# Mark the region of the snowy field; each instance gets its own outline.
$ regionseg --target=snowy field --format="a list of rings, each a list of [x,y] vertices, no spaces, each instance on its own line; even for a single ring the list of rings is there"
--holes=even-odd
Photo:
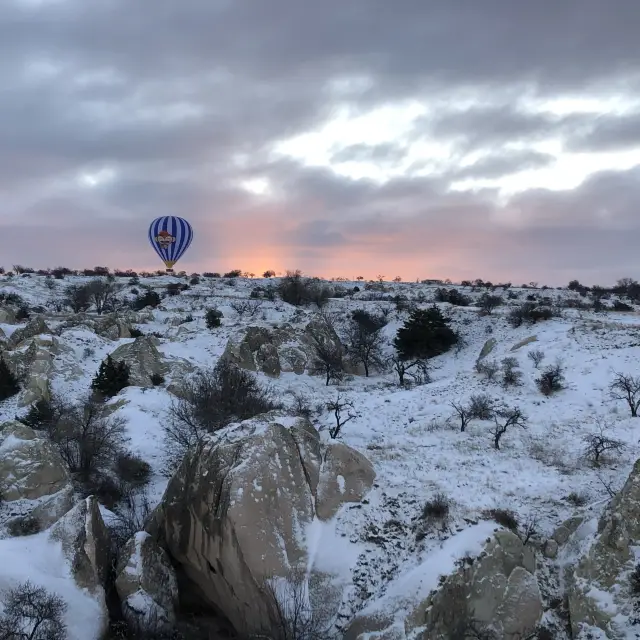
[[[512,509],[522,523],[535,521],[537,530],[546,535],[578,509],[594,512],[624,483],[639,453],[638,419],[631,418],[625,402],[610,399],[609,385],[616,372],[638,375],[640,356],[640,315],[636,312],[601,312],[562,308],[561,317],[518,328],[511,327],[505,318],[510,306],[499,306],[491,315],[481,316],[475,306],[460,307],[438,304],[464,339],[462,346],[432,360],[430,383],[403,390],[391,372],[375,372],[368,378],[353,375],[340,384],[326,386],[322,377],[286,373],[275,379],[256,374],[293,408],[295,393],[305,396],[311,405],[324,407],[316,422],[325,441],[335,418],[325,407],[338,394],[353,404],[355,417],[344,425],[339,439],[368,456],[377,472],[375,486],[361,505],[345,505],[326,532],[315,529],[308,534],[315,561],[349,567],[352,584],[340,612],[347,620],[358,610],[426,593],[437,583],[439,574],[449,574],[457,557],[476,552],[492,525],[484,515],[491,509]],[[252,318],[233,310],[234,300],[248,299],[255,286],[265,286],[268,281],[239,279],[230,284],[220,279],[204,279],[179,295],[165,298],[150,320],[137,328],[160,336],[159,350],[167,357],[184,359],[198,367],[214,366],[230,338],[239,338],[247,326],[304,326],[316,311],[266,299]],[[127,421],[128,448],[152,464],[153,474],[149,495],[155,507],[169,479],[162,434],[172,396],[163,388],[145,389],[130,387],[115,398],[121,405],[115,413]],[[0,540],[0,558],[11,558],[0,570],[0,588],[27,577],[69,598],[83,617],[91,613],[81,592],[73,593],[55,551],[45,551],[44,533],[30,538]],[[86,393],[102,359],[132,338],[111,342],[82,327],[60,335],[61,354],[56,357],[56,371],[74,371],[73,376],[54,376],[53,391],[69,399]],[[436,287],[415,283],[384,283],[383,293],[365,291],[363,283],[335,283],[351,291],[356,285],[363,290],[350,296],[331,300],[325,309],[342,322],[353,309],[388,310],[389,324],[383,329],[389,344],[409,314],[397,310],[392,297],[402,295],[424,307],[430,305]],[[497,451],[493,446],[493,421],[473,420],[463,433],[451,405],[483,392],[508,406],[520,408],[528,418],[526,427],[507,430]],[[67,285],[83,278],[56,280],[51,290],[42,277],[23,278],[0,276],[0,293],[18,293],[30,306],[43,305],[50,327],[56,327],[55,301]],[[477,373],[474,367],[484,343],[492,337],[497,343],[487,359],[517,358],[523,384],[506,389]],[[442,492],[451,502],[451,518],[445,530],[415,535],[424,504]],[[624,450],[595,467],[585,456],[585,437],[598,431],[605,424],[607,436],[625,442]],[[549,397],[542,396],[534,380],[543,368],[559,361],[564,369],[565,389]],[[559,300],[580,297],[572,291],[511,289],[516,300],[497,290],[508,305],[522,304],[531,293]],[[204,319],[205,309],[214,306],[223,312],[222,327],[208,331]],[[21,411],[11,399],[0,405],[0,419],[9,420]],[[161,292],[169,282],[187,282],[178,278],[160,277],[141,281]],[[545,353],[538,371],[527,353],[534,349]],[[7,337],[21,325],[0,324]],[[484,289],[462,291],[476,300]],[[428,581],[420,577],[424,566],[432,567]],[[535,340],[513,349],[532,336]]]

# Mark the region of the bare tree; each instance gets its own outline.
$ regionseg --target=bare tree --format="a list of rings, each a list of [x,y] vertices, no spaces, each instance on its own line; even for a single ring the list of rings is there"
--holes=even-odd
[[[65,303],[71,308],[74,313],[80,313],[86,311],[91,306],[92,298],[89,290],[87,286],[74,284],[66,288],[65,293]]]
[[[509,428],[514,427],[526,428],[527,418],[519,408],[515,407],[514,408],[497,411],[494,417],[494,421],[495,425],[492,433],[494,441],[494,448],[499,451],[500,448],[500,443],[502,436],[506,433]]]
[[[314,354],[311,365],[312,370],[316,373],[324,375],[326,386],[335,381],[337,382],[343,379],[344,374],[343,350],[341,345],[336,341],[331,340],[322,335],[312,335],[312,343]]]
[[[464,432],[472,420],[473,416],[470,407],[467,406],[455,401],[450,403],[460,423],[460,431]]]
[[[354,410],[354,405],[352,401],[342,399],[341,395],[338,393],[337,398],[327,404],[327,409],[333,412],[336,422],[336,426],[329,429],[330,438],[334,439],[338,437],[344,425],[349,421],[357,417],[357,416]],[[346,417],[344,414],[346,411]]]
[[[67,630],[63,618],[67,605],[60,596],[47,592],[43,587],[38,587],[27,581],[8,591],[3,598],[4,609],[0,618],[0,640],[64,640],[67,636]]]
[[[540,377],[536,379],[536,384],[543,395],[549,396],[563,389],[564,387],[564,375],[562,367],[560,363],[556,363],[545,368]]]
[[[630,409],[632,417],[638,417],[638,410],[640,407],[640,377],[635,377],[629,374],[616,373],[614,378],[609,387],[610,394],[613,399],[622,400],[626,401]]]
[[[363,365],[366,377],[369,377],[371,367],[383,367],[382,348],[384,341],[381,330],[388,322],[381,316],[375,316],[361,309],[353,312],[347,327],[346,338],[347,350],[351,359],[355,362]]]
[[[99,315],[106,311],[114,310],[116,304],[119,287],[116,283],[106,279],[96,278],[85,285],[95,306],[96,312]]]
[[[81,481],[86,482],[99,469],[111,464],[122,448],[125,438],[125,420],[119,417],[107,415],[104,405],[90,397],[77,406],[67,406],[49,430],[49,436],[56,445],[63,459],[67,464],[72,473],[77,473]]]
[[[212,433],[235,421],[245,420],[279,407],[273,398],[271,388],[263,387],[251,373],[236,366],[226,359],[221,359],[213,369],[200,371],[194,378],[186,383],[179,398],[171,405],[168,422],[164,427],[167,451],[175,461],[187,451],[202,442],[208,433]]]
[[[475,368],[476,372],[484,376],[487,381],[494,381],[498,372],[500,368],[498,364],[495,360],[477,360],[475,364]]]
[[[399,357],[395,356],[391,358],[392,367],[398,378],[398,382],[400,386],[405,387],[407,376],[412,380],[414,384],[425,384],[431,381],[427,361],[421,359],[417,359],[410,361],[406,361]]]
[[[620,454],[625,450],[626,446],[624,442],[607,436],[606,432],[610,425],[600,419],[596,421],[596,432],[588,435],[584,436],[583,441],[585,444],[585,457],[596,466],[600,465],[603,454],[609,452],[613,452]]]
[[[545,356],[544,351],[540,350],[533,350],[528,352],[528,357],[533,363],[535,368],[538,369],[540,364],[544,360]]]

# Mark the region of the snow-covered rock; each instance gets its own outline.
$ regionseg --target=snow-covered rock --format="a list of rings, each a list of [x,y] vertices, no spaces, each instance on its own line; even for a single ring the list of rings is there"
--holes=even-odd
[[[165,551],[156,544],[147,532],[138,532],[126,544],[120,552],[116,572],[116,588],[122,604],[123,614],[126,619],[144,628],[150,624],[157,625],[169,631],[175,622],[175,610],[178,600],[178,585],[175,572]]]
[[[32,500],[56,494],[70,487],[71,479],[67,468],[55,447],[47,440],[38,436],[34,430],[16,421],[2,424],[0,431],[0,485],[4,501],[10,501],[23,499]]]
[[[142,336],[135,339],[133,342],[121,345],[111,354],[112,359],[117,362],[123,361],[130,367],[130,384],[134,386],[147,387],[152,387],[153,384],[151,380],[154,375],[163,376],[167,373],[167,366],[158,350],[153,337],[146,336]]]

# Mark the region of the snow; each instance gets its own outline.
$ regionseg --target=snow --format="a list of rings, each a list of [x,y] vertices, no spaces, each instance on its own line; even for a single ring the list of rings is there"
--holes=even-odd
[[[0,571],[0,593],[11,589],[28,580],[33,584],[61,597],[68,606],[64,617],[68,630],[68,640],[98,640],[101,632],[100,621],[103,611],[100,604],[86,592],[77,587],[72,577],[71,568],[62,551],[61,543],[49,540],[47,531],[28,537],[0,539],[0,558],[2,558],[2,567]]]
[[[315,522],[300,534],[308,548],[310,566],[328,571],[346,590],[341,614],[347,619],[360,609],[409,605],[409,597],[423,597],[463,554],[477,550],[495,524],[483,519],[487,509],[513,509],[522,523],[535,516],[541,536],[547,535],[577,511],[568,496],[581,495],[592,511],[573,542],[561,551],[557,563],[571,564],[595,534],[592,519],[608,498],[606,486],[621,487],[639,453],[637,427],[623,402],[610,400],[607,388],[616,370],[636,374],[640,348],[640,316],[637,312],[596,314],[586,310],[564,309],[560,317],[528,327],[512,328],[506,321],[507,306],[499,308],[489,317],[480,317],[477,308],[440,305],[466,340],[463,346],[431,361],[431,383],[408,389],[399,388],[390,373],[348,378],[339,386],[326,386],[322,377],[284,373],[276,380],[257,373],[260,381],[271,386],[277,399],[293,407],[295,393],[303,395],[312,407],[325,405],[339,393],[354,405],[356,416],[345,424],[338,439],[368,456],[376,471],[375,486],[361,505],[346,504],[330,523]],[[141,331],[161,335],[158,349],[169,362],[187,362],[196,367],[213,367],[230,339],[240,339],[248,326],[274,327],[289,324],[299,330],[312,316],[312,312],[265,300],[255,316],[240,315],[229,306],[239,298],[248,300],[251,290],[268,282],[238,279],[233,287],[220,280],[204,280],[179,296],[164,298],[161,308],[151,311],[153,319],[136,325]],[[114,400],[115,416],[126,420],[126,448],[151,463],[152,477],[148,492],[152,509],[159,501],[168,481],[168,462],[164,446],[164,430],[172,397],[163,387],[149,389],[127,388]],[[72,401],[86,393],[102,359],[129,340],[107,340],[82,327],[73,327],[56,336],[60,347],[54,361],[53,391]],[[527,428],[508,430],[498,451],[493,448],[490,421],[474,420],[463,434],[454,420],[451,401],[463,401],[483,392],[508,406],[521,408],[528,418]],[[353,308],[387,309],[390,322],[383,331],[390,342],[407,315],[396,311],[392,298],[399,294],[426,306],[435,289],[430,285],[384,283],[387,291],[374,300],[374,291],[360,291],[351,298],[333,299],[323,310],[342,321]],[[473,368],[481,348],[490,337],[497,342],[487,361],[515,357],[523,374],[522,386],[509,389],[483,379]],[[596,470],[584,457],[584,436],[594,432],[598,420],[607,421],[610,436],[626,443],[625,451]],[[68,278],[49,290],[38,277],[11,280],[0,277],[0,292],[16,292],[31,304],[52,305],[69,283],[85,279]],[[416,528],[424,503],[440,491],[451,499],[451,516],[447,533],[432,531],[417,541]],[[540,374],[527,354],[534,349],[546,353],[540,369],[560,359],[565,370],[566,389],[548,398],[541,395],[534,380]],[[530,292],[560,300],[577,296],[567,291],[512,290],[519,300],[506,300],[510,304],[522,303]],[[205,309],[216,306],[224,313],[221,327],[209,331],[204,324]],[[323,441],[329,441],[328,428],[335,424],[333,413],[323,409],[316,421]],[[9,420],[23,411],[14,398],[0,405],[0,420]],[[159,290],[174,278],[150,278],[142,282]],[[240,432],[235,425],[219,435],[232,441]],[[1,545],[35,544],[28,539],[0,540]],[[24,324],[0,326],[8,336]],[[47,581],[49,574],[34,569],[34,579]],[[532,335],[536,340],[513,351],[513,347]],[[52,328],[60,318],[52,311],[47,321]],[[180,382],[181,374],[167,375],[167,382]],[[289,427],[296,418],[282,418],[279,422]],[[345,491],[345,479],[339,476],[338,489]],[[265,427],[257,421],[252,428],[258,433]],[[363,284],[344,282],[346,289]],[[12,563],[18,576],[20,563]],[[478,297],[481,291],[463,293]],[[183,324],[171,325],[177,317]]]

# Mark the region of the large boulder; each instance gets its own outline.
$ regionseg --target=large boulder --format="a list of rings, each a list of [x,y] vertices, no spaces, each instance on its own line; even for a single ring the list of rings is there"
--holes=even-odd
[[[28,339],[44,334],[52,334],[51,330],[46,323],[42,316],[38,315],[32,319],[23,327],[15,330],[11,335],[7,343],[9,349],[13,349]]]
[[[569,587],[568,601],[574,637],[578,637],[580,633],[594,627],[606,633],[608,638],[626,638],[624,627],[635,614],[635,600],[630,583],[630,573],[636,562],[636,549],[640,541],[640,460],[638,460],[621,491],[614,497],[601,517],[593,534],[582,538],[582,555],[567,576]],[[578,536],[579,530],[573,535]]]
[[[345,354],[345,350],[338,335],[330,324],[319,316],[311,319],[302,331],[287,324],[277,328],[271,328],[255,326],[248,327],[243,337],[239,339],[230,339],[222,356],[242,368],[252,371],[259,371],[271,377],[279,377],[282,372],[293,372],[297,374],[312,373],[311,366],[315,356],[315,347],[316,341],[329,345]],[[345,358],[344,364],[346,372],[359,375],[364,373],[362,367],[351,363]]]
[[[130,324],[127,320],[123,319],[116,314],[108,314],[94,324],[94,330],[97,335],[112,340],[131,338]]]
[[[102,615],[99,624],[102,630],[106,630],[109,617],[106,603],[105,590],[110,569],[111,540],[109,532],[101,516],[98,502],[93,495],[80,502],[51,527],[48,540],[61,544],[63,553],[71,565],[73,577],[78,587],[86,591],[101,605]]]
[[[11,307],[6,306],[2,306],[0,309],[0,324],[16,324],[17,322],[16,311]]]
[[[71,483],[70,475],[59,453],[49,441],[39,437],[34,430],[16,421],[3,423],[0,433],[0,486],[4,500],[9,501],[24,499],[33,500],[56,494],[67,489]]]
[[[116,588],[121,601],[124,618],[136,626],[145,627],[152,623],[168,630],[172,627],[175,621],[175,610],[178,600],[178,586],[176,574],[165,551],[156,544],[147,532],[139,532],[128,541],[120,553],[116,570]]]
[[[238,632],[260,632],[260,621],[267,620],[273,612],[267,584],[273,580],[290,580],[293,573],[306,568],[310,562],[306,539],[307,530],[316,518],[315,495],[322,481],[320,471],[321,449],[317,431],[308,423],[300,423],[288,428],[279,423],[256,420],[244,423],[227,435],[223,441],[207,443],[202,449],[187,456],[171,481],[148,529],[166,549],[185,577],[187,586],[181,592],[223,612]],[[316,597],[326,600],[329,594],[320,587],[328,582],[325,575],[318,575]],[[341,598],[331,593],[335,614]]]
[[[461,557],[457,571],[438,582],[429,561],[412,571],[403,591],[404,595],[394,598],[394,587],[390,586],[385,597],[390,606],[370,605],[352,621],[344,634],[345,640],[363,640],[367,638],[399,638],[410,637],[422,640],[439,640],[447,638],[481,637],[469,633],[490,629],[496,638],[515,640],[532,637],[543,614],[542,598],[535,574],[536,560],[532,547],[524,545],[517,536],[508,531],[497,531],[489,538],[483,551],[470,562]],[[416,589],[424,581],[435,586],[425,599],[416,595]],[[450,548],[442,549],[443,560],[449,561],[449,554],[454,555],[457,543],[452,539]],[[438,559],[434,557],[433,564],[437,571]],[[426,573],[424,577],[417,575],[420,570]]]
[[[130,367],[130,382],[131,386],[150,387],[154,386],[150,379],[155,375],[164,376],[167,371],[167,366],[158,350],[153,337],[145,336],[141,336],[132,342],[120,346],[110,355],[114,361],[123,361]]]
[[[372,465],[368,459],[360,453],[342,443],[330,443],[326,450],[317,494],[316,507],[318,518],[322,520],[327,520],[333,518],[343,504],[361,502],[373,485],[376,475]]]

